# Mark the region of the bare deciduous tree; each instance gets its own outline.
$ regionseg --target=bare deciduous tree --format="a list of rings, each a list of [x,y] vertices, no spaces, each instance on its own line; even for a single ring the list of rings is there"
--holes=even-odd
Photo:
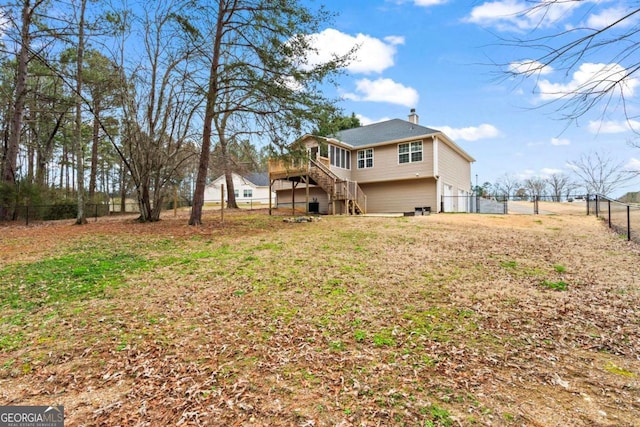
[[[616,162],[611,157],[606,154],[595,152],[587,154],[583,154],[580,159],[568,162],[568,165],[579,179],[587,192],[594,194],[609,195],[638,176],[638,172],[626,170],[623,162]]]
[[[566,190],[571,184],[571,180],[570,177],[563,173],[553,173],[545,180],[549,187],[551,191],[552,201],[557,202],[562,201],[562,197]]]
[[[503,176],[499,177],[495,185],[496,190],[508,196],[514,195],[515,191],[523,185],[519,181],[515,175],[505,173]]]
[[[525,37],[505,38],[501,41],[514,51],[527,52],[521,57],[506,64],[508,75],[526,79],[530,77],[537,78],[538,88],[543,99],[556,103],[558,112],[566,119],[575,120],[598,106],[605,110],[610,107],[621,108],[630,120],[637,116],[628,103],[633,102],[632,96],[640,66],[640,57],[636,54],[640,44],[637,37],[640,9],[636,3],[622,5],[614,11],[610,10],[597,21],[589,21],[589,15],[604,11],[596,9],[593,3],[585,0],[548,0],[539,2],[524,3],[521,10],[511,15],[512,19],[525,21],[533,28]],[[559,71],[566,76],[581,75],[570,85],[541,85],[544,81],[541,76],[552,70]],[[577,15],[586,24],[561,27],[547,25],[569,14]]]
[[[540,197],[546,194],[547,187],[547,183],[544,179],[537,177],[533,177],[525,180],[524,183],[525,188],[526,188],[531,196],[536,197]]]
[[[190,64],[188,59],[191,53],[189,40],[192,29],[180,14],[189,3],[188,1],[176,0],[162,3],[162,7],[156,4],[149,5],[142,18],[143,44],[143,53],[124,93],[123,109],[125,114],[123,153],[123,160],[130,173],[136,189],[141,221],[159,221],[163,201],[167,194],[167,183],[177,184],[181,177],[179,173],[191,154],[192,150],[184,150],[191,140],[191,123],[200,102],[189,87]]]

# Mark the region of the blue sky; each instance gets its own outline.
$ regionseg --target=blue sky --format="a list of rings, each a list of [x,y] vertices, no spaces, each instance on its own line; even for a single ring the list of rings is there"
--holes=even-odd
[[[577,65],[576,74],[547,68],[536,78],[520,81],[507,79],[498,64],[508,64],[518,60],[535,58],[523,48],[506,48],[498,46],[498,37],[527,37],[540,31],[555,32],[578,25],[603,26],[624,12],[624,3],[604,0],[577,2],[556,9],[544,17],[519,18],[513,13],[532,4],[519,0],[476,1],[444,0],[323,0],[324,5],[338,14],[332,25],[316,37],[321,59],[333,51],[340,51],[357,43],[361,47],[334,95],[342,97],[341,106],[347,114],[356,113],[364,124],[392,118],[406,118],[411,108],[415,108],[420,117],[420,124],[442,130],[478,161],[472,166],[472,176],[478,175],[479,182],[494,182],[507,173],[522,180],[531,177],[545,178],[552,173],[572,173],[567,163],[596,150],[606,154],[630,169],[640,169],[640,149],[631,147],[628,142],[636,137],[631,128],[640,129],[640,122],[628,121],[618,104],[610,104],[607,110],[597,107],[574,124],[561,120],[556,105],[547,105],[557,92],[564,90],[592,75],[595,64],[612,64],[624,72],[624,64],[613,64],[608,57],[589,56]],[[625,97],[632,110],[640,88],[635,79],[628,79]],[[639,180],[618,191],[616,195],[640,188]]]

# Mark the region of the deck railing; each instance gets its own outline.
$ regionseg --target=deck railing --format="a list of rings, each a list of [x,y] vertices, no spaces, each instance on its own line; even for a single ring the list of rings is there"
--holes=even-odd
[[[305,159],[293,159],[289,160],[275,159],[269,159],[268,163],[268,167],[269,175],[284,175],[291,174],[304,173],[308,172],[309,166],[309,162]]]
[[[325,170],[330,172],[330,162],[329,158],[322,157],[318,157],[315,161],[304,158],[298,158],[285,160],[281,159],[269,159],[268,163],[270,175],[293,175],[301,173],[306,173],[308,172],[312,162],[316,163],[317,165],[324,166]]]
[[[289,177],[303,174],[308,175],[314,169],[321,174],[320,183],[322,187],[331,186],[324,189],[332,193],[332,197],[336,200],[341,200],[354,201],[357,205],[361,212],[366,212],[366,195],[355,181],[346,180],[338,176],[330,169],[330,158],[317,156],[316,159],[295,159],[286,161],[281,159],[269,159],[269,172],[270,178]]]

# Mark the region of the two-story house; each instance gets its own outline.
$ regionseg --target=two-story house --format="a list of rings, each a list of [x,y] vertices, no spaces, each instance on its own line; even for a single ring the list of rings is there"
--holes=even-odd
[[[467,210],[466,202],[471,191],[471,164],[475,160],[442,132],[418,124],[418,115],[412,110],[407,121],[395,119],[342,131],[333,137],[326,138],[309,135],[303,136],[298,142],[305,146],[309,154],[309,160],[295,165],[287,165],[281,162],[271,162],[269,172],[270,184],[277,194],[278,207],[296,206],[304,208],[309,206],[321,213],[337,214],[348,213],[384,213],[413,212],[418,208],[427,208],[432,212],[454,212]]]

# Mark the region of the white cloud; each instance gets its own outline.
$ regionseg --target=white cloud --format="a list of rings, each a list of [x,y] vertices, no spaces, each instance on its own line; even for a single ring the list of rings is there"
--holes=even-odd
[[[394,58],[397,51],[397,45],[404,44],[404,37],[398,36],[387,36],[382,40],[360,33],[354,36],[330,28],[308,37],[315,51],[310,52],[307,59],[307,66],[312,66],[327,62],[338,56],[344,56],[353,48],[358,47],[351,62],[346,69],[353,73],[380,73],[394,65]]]
[[[419,7],[430,7],[445,4],[449,2],[449,0],[410,0],[410,2]],[[395,0],[395,3],[399,4],[403,4],[409,2],[409,0]]]
[[[486,2],[473,8],[470,14],[464,21],[474,23],[484,27],[492,27],[502,31],[524,31],[542,27],[548,27],[555,24],[561,20],[567,18],[571,9],[578,7],[580,2],[549,1],[537,3],[532,3],[527,1],[511,0],[496,0],[498,1]]]
[[[0,11],[0,38],[3,38],[10,24],[10,20],[8,16],[9,12],[7,11],[6,15]]]
[[[542,168],[540,171],[540,177],[543,178],[548,178],[553,175],[556,174],[560,174],[564,172],[560,169],[552,168]]]
[[[419,96],[417,91],[411,87],[407,87],[388,78],[380,78],[376,80],[362,79],[356,82],[356,93],[347,93],[343,95],[344,98],[355,101],[362,101],[385,102],[401,105],[408,107],[415,107],[418,102]]]
[[[303,85],[297,80],[292,76],[283,76],[281,79],[280,84],[284,86],[288,89],[297,92],[302,91],[305,89]]]
[[[613,24],[622,18],[630,12],[630,9],[618,6],[605,9],[595,14],[590,15],[587,21],[587,26],[596,29],[601,29]],[[634,17],[625,19],[616,24],[617,29],[618,28],[628,27],[638,22],[638,18]]]
[[[630,160],[625,166],[626,169],[632,171],[636,171],[640,172],[640,159],[632,158]]]
[[[377,119],[372,119],[366,116],[360,114],[356,114],[356,116],[360,121],[361,125],[364,126],[374,123],[385,121],[389,120],[389,117],[385,117]]]
[[[515,175],[518,180],[521,181],[532,178],[537,176],[536,172],[535,171],[530,169],[527,169]]]
[[[386,36],[383,40],[392,45],[400,45],[405,43],[405,37],[403,36]]]
[[[481,124],[480,126],[474,127],[468,127],[455,129],[447,126],[432,127],[441,131],[449,137],[454,140],[476,141],[482,139],[494,138],[500,135],[500,131],[495,126],[488,124]]]
[[[426,7],[435,6],[447,3],[449,1],[447,0],[415,0],[413,1],[416,6]]]
[[[588,125],[588,129],[590,133],[597,134],[611,134],[628,132],[629,131],[640,132],[640,121],[632,120],[624,120],[620,121],[590,121]]]
[[[570,145],[570,140],[565,138],[552,138],[551,140],[551,144],[555,146]]]
[[[553,68],[540,62],[533,60],[527,60],[523,61],[515,62],[509,64],[509,71],[513,73],[524,75],[545,75],[550,74],[553,70]]]
[[[612,90],[620,96],[627,98],[632,97],[640,81],[635,78],[628,77],[628,71],[623,67],[615,63],[606,64],[584,63],[579,68],[572,76],[572,80],[567,83],[553,83],[548,80],[539,80],[538,87],[540,91],[540,98],[544,100],[551,100],[571,96],[576,96],[582,94],[595,94],[610,90],[611,85],[616,87]]]

